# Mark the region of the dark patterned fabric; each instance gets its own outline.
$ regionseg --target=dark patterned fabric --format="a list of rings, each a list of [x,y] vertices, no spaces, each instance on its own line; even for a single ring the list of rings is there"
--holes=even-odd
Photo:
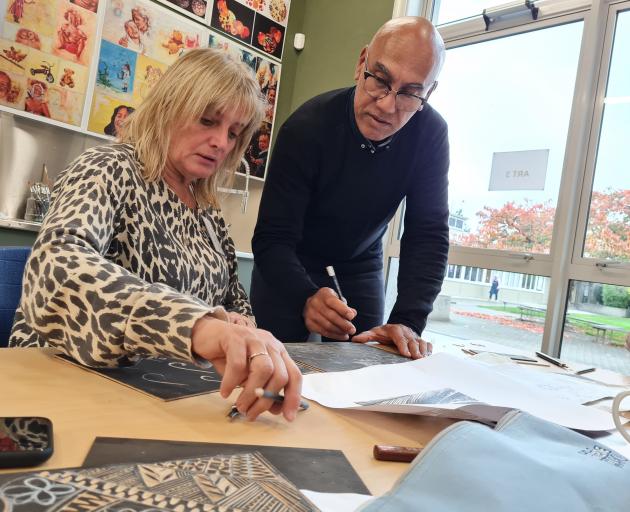
[[[129,143],[91,148],[74,161],[60,176],[55,185],[51,207],[36,241],[25,271],[22,297],[9,343],[13,346],[54,346],[86,365],[116,367],[140,356],[164,356],[193,361],[190,339],[193,325],[202,315],[211,314],[226,319],[225,309],[250,317],[251,311],[245,292],[238,281],[235,250],[220,212],[214,209],[196,210],[188,208],[162,180],[148,182],[141,175],[142,166]],[[208,232],[214,230],[216,243]]]

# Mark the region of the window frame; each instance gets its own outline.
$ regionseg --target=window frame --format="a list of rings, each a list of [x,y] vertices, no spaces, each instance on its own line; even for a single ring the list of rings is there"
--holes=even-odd
[[[585,166],[582,191],[580,200],[573,256],[573,262],[575,275],[574,279],[598,282],[606,275],[616,282],[606,284],[618,284],[618,278],[625,282],[625,286],[630,286],[630,262],[623,263],[583,256],[589,218],[591,197],[593,190],[597,159],[604,116],[606,90],[608,86],[608,78],[612,61],[613,46],[618,14],[622,12],[630,12],[630,2],[611,2],[606,27],[601,65],[597,79],[597,90],[594,96],[594,111],[589,138],[588,154]]]
[[[448,257],[448,265],[460,265],[546,277],[550,278],[546,320],[541,349],[550,354],[559,355],[561,347],[570,281],[585,281],[624,286],[630,286],[630,264],[612,262],[582,257],[590,204],[598,145],[602,127],[604,100],[610,66],[618,12],[630,9],[630,0],[546,0],[535,2],[539,10],[538,20],[520,19],[510,24],[498,23],[486,30],[482,15],[438,26],[447,49],[494,40],[536,30],[541,30],[580,20],[584,23],[574,90],[551,245],[549,254],[510,253],[506,251],[465,247],[451,245]],[[385,238],[384,256],[385,276],[389,279],[389,262],[400,255],[400,236],[404,215],[404,200],[391,223]],[[393,17],[405,15],[419,15],[432,19],[434,1],[410,0],[394,0]]]

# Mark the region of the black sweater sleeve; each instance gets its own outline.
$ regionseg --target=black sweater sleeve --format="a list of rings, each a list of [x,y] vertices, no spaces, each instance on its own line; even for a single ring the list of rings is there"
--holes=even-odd
[[[406,325],[421,335],[426,323],[427,316],[431,312],[433,303],[440,291],[445,272],[448,254],[449,240],[448,217],[448,186],[449,148],[447,130],[445,123],[433,140],[427,142],[427,161],[422,164],[406,198],[404,222],[404,231],[401,241],[398,280],[398,293],[396,302],[387,323],[398,323]]]
[[[296,246],[301,240],[305,214],[310,198],[318,157],[318,148],[313,148],[314,141],[309,141],[299,122],[290,118],[281,128],[275,145],[262,196],[257,222],[252,241],[252,247],[256,265],[264,280],[289,299],[304,304],[308,298],[319,289],[310,278],[296,254]]]

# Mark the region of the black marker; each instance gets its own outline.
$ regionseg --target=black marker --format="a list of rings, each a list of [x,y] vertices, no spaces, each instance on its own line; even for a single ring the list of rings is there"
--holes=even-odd
[[[347,304],[347,300],[343,297],[338,280],[337,279],[333,266],[326,266],[326,271],[328,274],[332,279],[334,284],[335,290],[337,293],[340,300]]]
[[[567,364],[545,353],[536,350],[535,354],[542,359],[552,364],[561,368],[565,369],[569,368]]]

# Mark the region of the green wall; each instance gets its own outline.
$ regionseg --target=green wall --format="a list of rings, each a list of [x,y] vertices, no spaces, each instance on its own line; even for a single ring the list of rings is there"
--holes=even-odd
[[[287,37],[284,50],[281,83],[274,127],[274,134],[290,114],[305,101],[318,94],[333,89],[352,85],[355,67],[362,47],[368,44],[375,31],[386,21],[392,17],[394,0],[292,0],[291,5],[290,20],[287,30]],[[304,49],[300,52],[293,50],[293,35],[297,32],[303,32],[306,37]]]
[[[307,0],[292,0],[290,7],[289,21],[285,35],[285,43],[283,51],[281,77],[273,130],[273,141],[279,128],[293,110],[292,105],[292,100],[295,82],[295,78],[298,62],[301,52],[296,51],[293,47],[293,40],[295,33],[302,32],[303,28]]]

